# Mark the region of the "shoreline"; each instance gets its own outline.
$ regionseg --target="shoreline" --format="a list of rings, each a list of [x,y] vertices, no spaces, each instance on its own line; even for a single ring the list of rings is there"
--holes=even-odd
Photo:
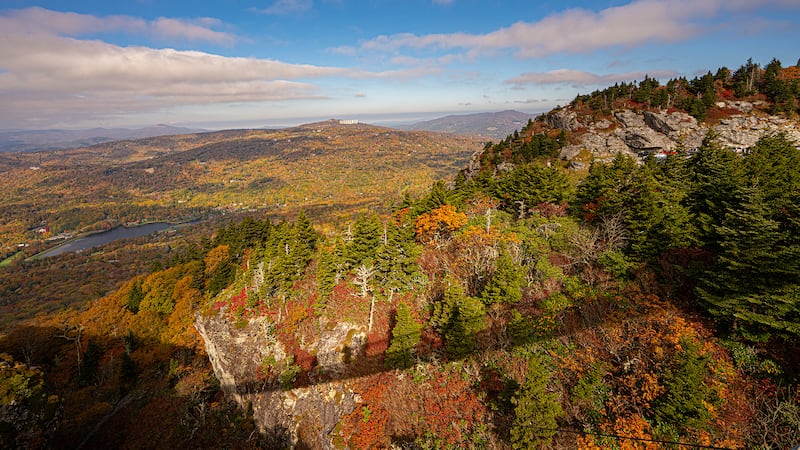
[[[133,226],[127,226],[121,224],[106,230],[100,230],[84,232],[65,240],[57,245],[42,251],[25,259],[26,262],[58,255],[47,255],[47,254],[80,240],[107,233],[110,233],[121,228],[127,230],[131,230],[149,225],[161,224],[168,225],[164,229],[154,231],[154,233],[168,229],[172,227],[181,228],[191,224],[198,223],[204,219],[203,217],[195,217],[176,221],[146,221]],[[122,237],[108,242],[109,243],[119,239],[126,239],[126,237]],[[82,250],[75,250],[76,252]]]

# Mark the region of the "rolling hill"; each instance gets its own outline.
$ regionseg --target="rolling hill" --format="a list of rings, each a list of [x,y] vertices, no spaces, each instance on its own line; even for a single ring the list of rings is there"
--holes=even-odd
[[[498,140],[502,139],[523,127],[526,123],[537,115],[511,110],[496,112],[490,112],[460,115],[451,115],[402,127],[405,129],[435,131],[467,135],[476,135],[488,140]]]

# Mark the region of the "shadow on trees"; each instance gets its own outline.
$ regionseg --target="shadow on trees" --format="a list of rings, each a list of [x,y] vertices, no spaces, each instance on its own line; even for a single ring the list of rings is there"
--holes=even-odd
[[[207,357],[192,348],[170,345],[151,339],[139,339],[129,334],[116,337],[94,335],[67,328],[20,326],[0,338],[0,353],[7,353],[16,361],[41,371],[47,395],[59,397],[58,423],[37,423],[42,405],[32,401],[27,401],[11,407],[3,405],[5,421],[9,416],[19,423],[0,427],[0,440],[5,448],[84,448],[290,448],[289,431],[278,427],[259,434],[251,416],[226,399],[212,375]],[[5,385],[18,380],[0,380]]]

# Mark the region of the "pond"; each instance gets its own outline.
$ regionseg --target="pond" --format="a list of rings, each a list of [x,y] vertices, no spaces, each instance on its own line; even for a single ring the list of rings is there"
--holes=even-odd
[[[133,238],[147,235],[176,226],[174,224],[166,223],[152,223],[133,227],[126,227],[120,226],[110,230],[74,239],[40,254],[36,257],[41,258],[56,256],[64,253],[82,251],[91,248],[101,246],[120,239]]]

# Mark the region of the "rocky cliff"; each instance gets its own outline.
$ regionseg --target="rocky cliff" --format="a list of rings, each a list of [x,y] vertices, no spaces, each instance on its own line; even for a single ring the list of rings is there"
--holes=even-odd
[[[358,398],[347,382],[347,364],[351,356],[361,354],[366,340],[366,333],[360,327],[344,322],[323,326],[318,340],[301,346],[303,350],[317,358],[317,365],[307,373],[290,355],[286,348],[276,339],[274,326],[269,318],[263,317],[246,321],[232,322],[222,314],[213,316],[197,316],[195,326],[202,337],[216,376],[224,393],[246,410],[252,408],[254,420],[261,431],[278,442],[295,448],[299,445],[313,448],[336,449],[334,428],[344,416],[353,411]]]
[[[590,116],[584,116],[569,108],[553,111],[544,117],[549,127],[571,131],[578,141],[563,148],[560,156],[565,159],[572,159],[583,150],[587,150],[596,158],[603,159],[612,157],[620,152],[634,154],[667,152],[676,150],[681,145],[688,151],[698,147],[708,132],[712,129],[721,145],[740,150],[754,145],[758,139],[767,134],[783,132],[794,142],[800,142],[800,125],[797,121],[753,112],[754,105],[748,102],[721,102],[717,106],[728,113],[727,117],[710,124],[698,122],[695,118],[684,112],[663,110],[653,111],[619,110],[614,112],[611,118],[595,119]]]

